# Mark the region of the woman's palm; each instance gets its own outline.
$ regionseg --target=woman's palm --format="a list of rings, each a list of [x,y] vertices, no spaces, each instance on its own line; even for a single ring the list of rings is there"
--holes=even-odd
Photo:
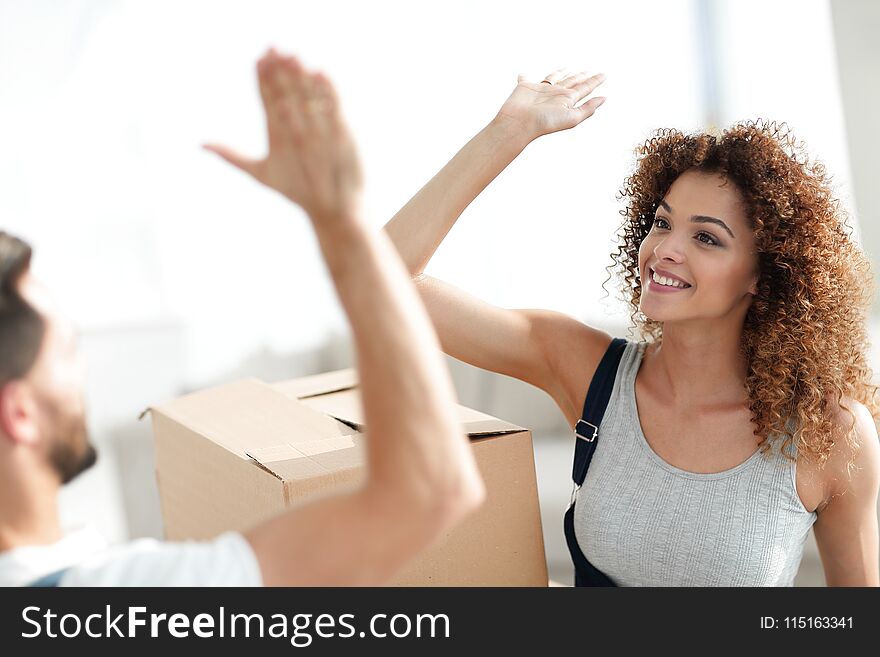
[[[516,122],[535,137],[573,127],[592,115],[605,99],[601,97],[594,97],[577,106],[585,98],[605,79],[601,74],[588,77],[584,72],[563,78],[552,84],[545,82],[537,83],[529,82],[521,76],[516,87],[499,112],[499,116]],[[553,73],[547,79],[553,79]]]

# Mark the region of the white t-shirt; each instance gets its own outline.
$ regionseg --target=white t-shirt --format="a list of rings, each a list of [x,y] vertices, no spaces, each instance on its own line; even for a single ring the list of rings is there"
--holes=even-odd
[[[54,544],[42,546],[26,546],[0,553],[0,586],[26,586],[42,577],[68,568],[59,582],[59,586],[262,586],[262,578],[257,560],[249,544],[239,532],[227,532],[210,541],[162,542],[152,539],[140,539],[108,549],[105,541],[94,530],[84,529],[69,534]]]

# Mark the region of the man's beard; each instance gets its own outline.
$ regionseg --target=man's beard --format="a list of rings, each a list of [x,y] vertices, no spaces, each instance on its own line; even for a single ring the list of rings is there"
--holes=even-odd
[[[97,451],[89,440],[84,417],[81,413],[74,415],[56,407],[49,413],[50,421],[47,432],[50,437],[49,462],[61,479],[62,484],[66,484],[94,465],[97,459]]]

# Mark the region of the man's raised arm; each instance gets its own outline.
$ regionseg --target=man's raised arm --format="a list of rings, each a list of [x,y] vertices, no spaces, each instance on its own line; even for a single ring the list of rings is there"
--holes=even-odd
[[[297,60],[271,51],[258,62],[258,73],[269,133],[269,154],[263,160],[248,159],[222,146],[206,147],[304,208],[310,218],[342,304],[352,325],[368,431],[367,444],[368,471],[366,484],[356,492],[333,496],[300,506],[245,533],[259,561],[265,585],[378,585],[386,582],[412,558],[479,505],[486,494],[469,445],[456,416],[452,384],[440,352],[437,338],[404,266],[385,234],[368,228],[360,213],[361,173],[355,147],[339,110],[338,100],[330,82],[321,74],[308,73]]]

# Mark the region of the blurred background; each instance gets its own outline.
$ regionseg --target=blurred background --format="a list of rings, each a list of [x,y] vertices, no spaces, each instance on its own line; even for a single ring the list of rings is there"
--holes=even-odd
[[[523,72],[536,82],[559,67],[605,73],[607,103],[585,125],[535,141],[467,210],[426,271],[501,306],[555,308],[617,335],[633,337],[613,279],[604,285],[620,219],[616,192],[634,164],[633,148],[659,127],[700,130],[756,117],[785,121],[834,175],[835,191],[849,211],[857,237],[876,265],[880,260],[880,201],[874,192],[880,137],[875,118],[880,99],[880,4],[869,0],[726,0],[483,2],[411,2],[384,0],[135,2],[123,0],[0,0],[0,227],[28,239],[36,249],[34,269],[78,324],[89,369],[90,430],[102,456],[98,466],[63,491],[64,525],[93,524],[113,541],[163,534],[153,471],[151,423],[136,421],[141,409],[195,389],[250,375],[270,382],[352,365],[348,331],[306,220],[298,210],[199,147],[204,142],[221,142],[257,156],[266,149],[254,63],[270,44],[299,56],[334,79],[365,164],[369,221],[378,229],[496,112]],[[569,498],[572,436],[549,398],[523,384],[450,361],[462,403],[533,429],[550,577],[567,583],[572,576],[560,522]],[[796,582],[802,586],[825,583],[812,538]]]

